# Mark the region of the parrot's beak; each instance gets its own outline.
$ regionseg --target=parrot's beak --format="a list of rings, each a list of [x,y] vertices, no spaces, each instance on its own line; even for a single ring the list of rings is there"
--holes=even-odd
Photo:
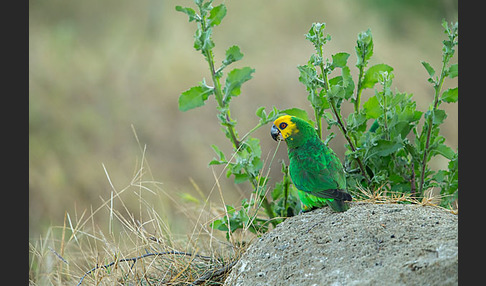
[[[272,137],[275,141],[279,141],[278,140],[280,133],[279,129],[274,125],[273,125],[271,129],[271,133],[270,131]]]

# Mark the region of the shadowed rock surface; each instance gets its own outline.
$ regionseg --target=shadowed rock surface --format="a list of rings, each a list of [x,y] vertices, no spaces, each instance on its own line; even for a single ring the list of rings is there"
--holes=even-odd
[[[271,231],[254,242],[236,265],[226,280],[225,285],[452,285],[458,285],[458,216],[436,207],[414,205],[351,203],[351,208],[343,213],[334,213],[328,208],[324,208],[290,218]]]

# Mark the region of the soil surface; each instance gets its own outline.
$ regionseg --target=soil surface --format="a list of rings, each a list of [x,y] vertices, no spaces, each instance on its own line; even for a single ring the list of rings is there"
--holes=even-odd
[[[401,285],[458,285],[458,216],[437,207],[415,205],[351,203],[351,209],[342,213],[335,213],[327,207],[289,218],[272,231],[264,235],[253,243],[235,266],[226,280],[225,285]]]

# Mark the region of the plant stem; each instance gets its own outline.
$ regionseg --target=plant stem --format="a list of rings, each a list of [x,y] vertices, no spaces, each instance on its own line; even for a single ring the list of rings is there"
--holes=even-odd
[[[416,198],[416,193],[415,176],[415,172],[414,163],[412,160],[411,165],[411,175],[410,179],[411,189],[411,196],[412,198]]]
[[[327,90],[329,89],[328,81],[327,72],[324,66],[323,59],[323,44],[321,44],[317,50],[318,54],[321,59],[319,66],[321,70],[322,83],[324,84],[324,89]],[[319,139],[322,139],[322,112],[316,108],[314,109],[317,127],[317,131]],[[317,94],[317,89],[316,92]]]
[[[221,84],[219,79],[216,75],[216,73],[214,63],[214,57],[211,49],[210,49],[206,51],[206,55],[207,61],[208,62],[214,86],[214,93],[219,106],[220,107],[224,107],[223,97],[221,89]]]
[[[227,106],[226,102],[224,102],[220,79],[217,75],[214,62],[214,58],[213,54],[212,49],[208,48],[209,49],[203,49],[202,52],[206,59],[208,63],[214,87],[214,91],[215,97],[219,107],[223,109]],[[232,121],[229,114],[229,109],[224,115],[226,122],[222,122],[230,135],[230,140],[232,141],[233,145],[236,150],[239,148],[240,144],[239,140],[237,138],[234,128],[231,124]],[[208,29],[206,21],[206,15],[200,21],[202,31],[207,32]],[[199,6],[202,15],[202,8]]]
[[[217,75],[215,68],[214,62],[214,58],[211,48],[205,51],[206,58],[209,65],[210,70],[213,83],[214,87],[214,91],[215,97],[218,103],[218,106],[223,109],[226,107],[227,103],[223,99],[222,89],[220,79]],[[233,125],[230,123],[232,122],[228,109],[224,115],[225,121],[223,124],[227,130],[230,135],[230,139],[232,142],[235,149],[236,150],[240,147],[240,142],[237,137]],[[202,28],[204,29],[204,25]]]
[[[337,119],[338,126],[348,142],[353,152],[356,152],[356,149],[350,137],[344,124],[340,113],[337,108],[333,99],[329,98],[328,99],[332,110]],[[366,173],[366,171],[360,158],[356,157],[357,162],[360,168],[361,172],[363,176],[370,185],[371,182]],[[328,77],[324,67],[322,63],[321,64],[321,70],[323,75],[324,83],[324,87],[328,92],[329,88]]]
[[[317,126],[317,132],[319,139],[322,139],[322,119],[316,107],[314,110],[315,111],[315,115]]]
[[[258,124],[245,134],[240,140],[240,142],[244,142],[248,136],[257,130],[261,127],[264,126],[263,124],[259,123]]]
[[[250,181],[252,185],[253,189],[254,189],[258,196],[262,198],[262,203],[263,207],[265,210],[265,212],[269,218],[270,222],[274,228],[275,226],[276,228],[276,224],[273,219],[275,218],[275,214],[271,206],[266,197],[264,194],[259,194],[258,192],[259,188],[257,180],[253,175],[246,171],[246,169],[245,168],[245,172],[251,176]]]
[[[220,81],[220,77],[217,76],[217,72],[215,68],[214,59],[212,49],[207,49],[202,51],[209,65],[210,70],[213,83],[214,87],[214,92],[218,105],[223,113],[221,117],[223,121],[221,125],[225,126],[228,133],[231,141],[233,145],[235,152],[238,152],[240,148],[241,142],[237,137],[230,115],[228,104],[223,98],[222,87]],[[270,204],[267,199],[266,196],[262,195],[262,204],[268,217],[272,220],[275,216],[275,215]],[[258,185],[257,178],[252,174],[244,167],[245,172],[250,176],[250,181],[254,190],[257,191],[258,189]],[[207,30],[206,22],[203,18],[201,22],[201,27],[203,31]],[[257,125],[252,132],[260,127]],[[275,227],[275,222],[271,221],[272,225]],[[244,138],[246,138],[247,134]]]
[[[275,215],[273,210],[270,204],[265,196],[264,195],[262,202],[262,204],[268,217],[269,217],[270,222],[274,228],[275,226],[276,228],[276,222],[274,221]]]
[[[425,171],[427,163],[427,158],[429,151],[430,140],[433,124],[433,114],[429,117],[426,125],[423,126],[427,128],[426,142],[424,150],[423,157],[421,163],[421,170],[419,186],[419,195],[423,197],[423,190],[425,178]],[[433,113],[437,109],[439,101],[439,96],[445,77],[445,68],[448,61],[444,61],[442,66],[441,73],[439,80],[434,86],[435,91],[434,98],[434,104],[432,109]]]
[[[384,79],[383,86],[382,102],[384,121],[383,123],[385,139],[388,140],[390,140],[390,132],[388,126],[388,118],[387,114],[388,110],[387,99],[387,91],[388,79]]]
[[[284,184],[283,189],[284,187],[284,204],[285,216],[289,216],[288,211],[288,201],[290,182],[288,166],[285,166],[284,169],[284,175],[283,180]]]
[[[443,25],[447,34],[448,32],[449,41],[443,41],[444,44],[442,60],[443,64],[442,66],[439,80],[434,82],[434,90],[435,90],[433,107],[431,111],[433,112],[429,117],[426,124],[425,123],[424,128],[427,128],[426,142],[424,150],[423,157],[421,162],[421,172],[419,186],[419,195],[423,196],[423,192],[425,177],[425,172],[430,145],[430,139],[432,131],[433,125],[433,121],[437,108],[439,104],[439,97],[446,74],[446,67],[448,64],[454,53],[454,46],[457,45],[456,39],[458,35],[457,32],[457,21],[455,26],[453,26],[453,31],[449,30],[447,23],[444,21]]]
[[[336,116],[338,125],[341,131],[345,137],[353,152],[356,152],[356,149],[343,123],[340,113],[339,113],[335,104],[334,100],[330,99],[329,100],[332,110],[335,115]],[[356,157],[357,162],[360,168],[361,172],[363,176],[370,185],[371,182],[366,173],[366,171],[359,157]]]
[[[364,66],[360,66],[359,69],[358,83],[357,90],[356,98],[354,104],[354,109],[356,113],[359,113],[360,103],[361,96],[363,88],[362,87],[364,72],[363,74]]]

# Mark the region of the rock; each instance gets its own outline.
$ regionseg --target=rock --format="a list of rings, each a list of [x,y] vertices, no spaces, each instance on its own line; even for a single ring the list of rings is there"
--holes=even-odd
[[[327,207],[289,218],[273,230],[254,241],[235,266],[226,280],[225,285],[412,285],[458,285],[458,216],[437,207],[419,205],[353,203],[349,210],[342,213],[334,213]]]

